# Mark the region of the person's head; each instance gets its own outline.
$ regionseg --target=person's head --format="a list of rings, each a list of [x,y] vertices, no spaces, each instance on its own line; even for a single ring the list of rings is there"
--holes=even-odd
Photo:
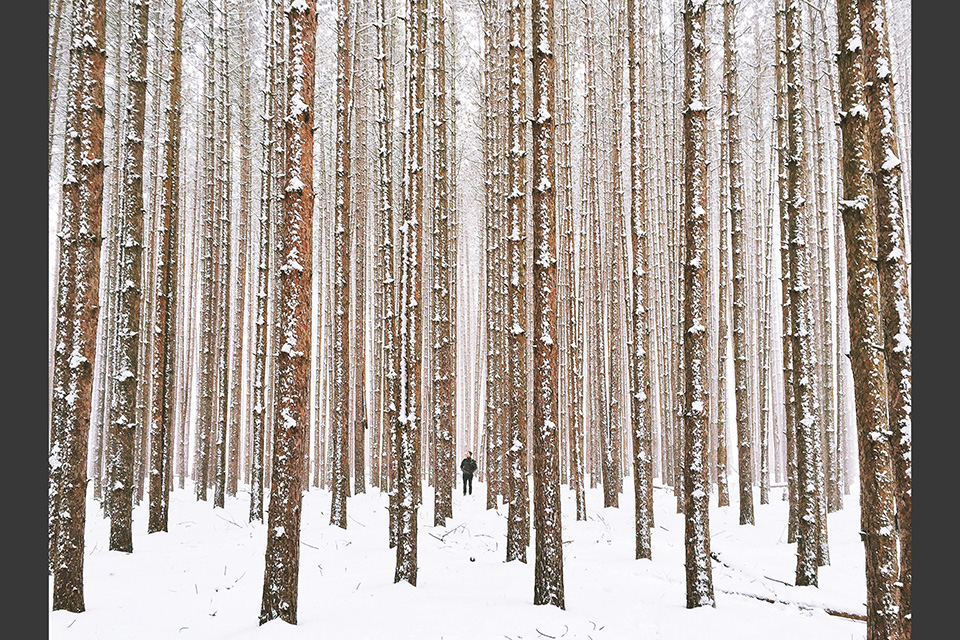
[[[466,453],[467,457],[471,457],[472,453],[473,452],[467,451]]]

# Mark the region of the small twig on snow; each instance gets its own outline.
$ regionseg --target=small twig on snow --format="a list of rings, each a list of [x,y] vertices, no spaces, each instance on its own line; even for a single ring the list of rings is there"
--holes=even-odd
[[[231,519],[223,518],[220,514],[216,514],[218,518],[230,523],[239,528],[243,528],[240,525]]]
[[[546,634],[535,628],[538,633],[539,634],[545,637],[553,639],[556,637]]]
[[[456,531],[461,528],[465,527],[465,523],[463,523],[445,533],[439,538],[441,541],[448,535]]]

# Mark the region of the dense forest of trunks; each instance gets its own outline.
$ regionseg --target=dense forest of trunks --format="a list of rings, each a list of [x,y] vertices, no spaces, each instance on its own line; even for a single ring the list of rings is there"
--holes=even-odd
[[[652,558],[653,484],[671,488],[685,520],[686,607],[713,606],[709,513],[730,506],[733,480],[740,525],[755,525],[754,498],[789,502],[788,542],[796,544],[796,585],[818,585],[818,568],[830,563],[826,516],[858,491],[866,567],[868,640],[911,637],[910,3],[897,0],[606,0],[583,3],[543,0],[290,0],[51,0],[49,36],[49,170],[57,219],[50,342],[49,558],[54,609],[83,612],[83,550],[88,491],[110,521],[110,549],[133,553],[132,509],[149,500],[149,533],[168,530],[169,492],[188,489],[217,508],[249,488],[249,520],[267,523],[261,624],[276,617],[296,624],[301,506],[305,490],[330,491],[330,525],[347,528],[349,496],[377,489],[390,504],[384,544],[397,549],[395,580],[417,584],[417,521],[425,485],[434,488],[434,525],[452,518],[459,457],[474,451],[488,509],[507,504],[505,560],[524,562],[535,544],[534,603],[564,607],[560,486],[573,492],[577,520],[586,520],[585,483],[602,488],[603,507],[617,507],[626,476],[633,479],[637,559]]]

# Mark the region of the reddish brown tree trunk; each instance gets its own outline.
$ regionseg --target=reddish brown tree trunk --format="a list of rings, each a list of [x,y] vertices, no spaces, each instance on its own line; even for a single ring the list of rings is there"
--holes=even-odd
[[[68,136],[65,146],[66,168],[63,184],[57,299],[56,345],[54,355],[54,386],[49,467],[49,500],[51,505],[50,550],[53,578],[53,610],[84,611],[83,575],[87,451],[98,318],[103,174],[103,146],[106,12],[104,0],[74,0],[67,121],[75,136]]]
[[[161,211],[163,219],[158,226],[160,234],[157,249],[162,257],[158,263],[159,278],[156,325],[161,331],[155,343],[153,413],[150,435],[151,451],[150,465],[151,469],[149,490],[150,500],[148,532],[168,531],[169,493],[172,483],[173,434],[175,426],[176,376],[183,364],[176,358],[177,348],[183,339],[178,339],[176,325],[179,314],[180,259],[179,213],[180,183],[179,166],[180,148],[183,0],[174,0],[172,56],[170,66],[171,79],[169,105],[167,112],[167,136],[164,144],[165,158]]]
[[[557,302],[556,296],[555,131],[554,34],[553,3],[532,0],[533,76],[533,210],[534,250],[533,281],[535,301],[533,322],[534,368],[534,513],[536,533],[534,604],[551,604],[564,610],[563,555],[560,515],[558,413]]]
[[[845,230],[848,283],[847,303],[850,333],[850,358],[853,377],[858,439],[862,538],[864,542],[867,591],[867,640],[895,639],[900,637],[900,594],[896,582],[898,578],[895,501],[896,488],[887,404],[887,365],[884,357],[879,357],[879,345],[883,344],[877,238],[877,211],[871,194],[869,147],[867,141],[867,110],[864,105],[863,35],[855,0],[838,0],[838,66],[842,144],[843,193],[839,203]]]
[[[283,259],[279,267],[278,324],[284,341],[278,354],[276,423],[274,427],[272,474],[260,624],[277,617],[291,624],[297,623],[300,528],[304,473],[303,456],[304,436],[309,433],[310,417],[309,397],[311,334],[312,248],[314,100],[316,9],[314,0],[303,0],[291,5],[287,12],[289,23],[289,40],[286,90],[289,107],[284,136],[286,185],[279,235]]]

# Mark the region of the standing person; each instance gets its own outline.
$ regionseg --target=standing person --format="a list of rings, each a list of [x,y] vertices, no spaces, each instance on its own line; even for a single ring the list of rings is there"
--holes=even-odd
[[[477,462],[471,457],[471,453],[469,450],[460,464],[460,467],[463,473],[463,483],[464,495],[467,495],[469,487],[469,492],[472,496],[472,482],[473,474],[477,468]]]

